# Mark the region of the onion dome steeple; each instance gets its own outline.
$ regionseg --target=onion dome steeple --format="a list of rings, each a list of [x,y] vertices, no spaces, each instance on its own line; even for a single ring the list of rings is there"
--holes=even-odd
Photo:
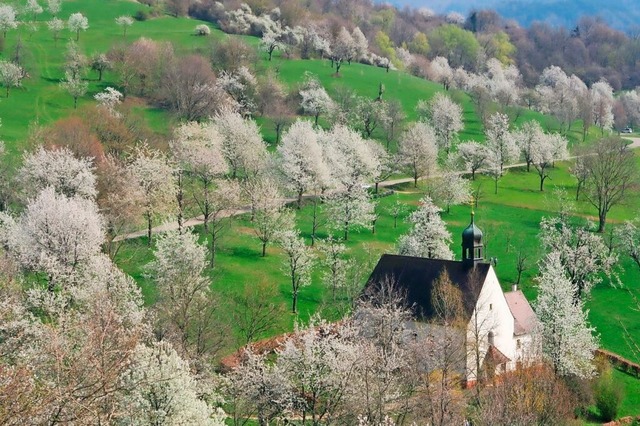
[[[483,254],[482,231],[474,224],[474,214],[472,211],[471,216],[471,221],[469,225],[462,233],[462,262],[468,267],[472,267],[476,264],[484,260]]]

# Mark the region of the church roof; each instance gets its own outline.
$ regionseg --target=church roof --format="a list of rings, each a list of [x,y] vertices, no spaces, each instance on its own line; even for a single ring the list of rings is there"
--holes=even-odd
[[[489,363],[495,366],[506,363],[511,360],[493,345],[490,345],[485,356],[484,361],[485,363]]]
[[[509,292],[504,294],[510,310],[514,318],[514,333],[516,336],[531,333],[537,324],[537,318],[531,306],[524,295],[520,290]]]
[[[365,295],[369,292],[375,292],[378,285],[385,282],[392,282],[401,292],[405,293],[408,305],[414,310],[414,314],[420,319],[427,320],[432,319],[435,313],[431,298],[433,285],[442,272],[446,270],[452,282],[461,289],[464,301],[466,317],[470,317],[477,302],[479,294],[490,268],[489,264],[479,263],[473,268],[464,265],[463,262],[396,255],[384,254],[379,261],[366,284],[365,289]]]

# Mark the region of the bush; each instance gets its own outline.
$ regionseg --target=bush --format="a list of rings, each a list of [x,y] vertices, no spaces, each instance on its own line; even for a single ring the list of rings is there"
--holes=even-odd
[[[138,10],[133,16],[135,20],[140,21],[146,21],[149,17],[149,12],[141,9],[142,10]]]
[[[200,36],[206,36],[210,35],[211,31],[209,27],[208,26],[204,24],[200,24],[195,27],[195,35]]]
[[[594,384],[594,397],[596,405],[600,413],[601,419],[606,422],[613,420],[616,418],[623,397],[621,388],[614,383],[611,366],[607,363],[604,367],[601,368],[600,375]]]

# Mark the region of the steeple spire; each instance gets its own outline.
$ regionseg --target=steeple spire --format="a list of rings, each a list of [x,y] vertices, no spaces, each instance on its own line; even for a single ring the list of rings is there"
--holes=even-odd
[[[483,253],[482,232],[475,224],[474,220],[475,214],[472,207],[470,225],[462,232],[462,261],[465,266],[472,267],[476,264],[484,260]]]

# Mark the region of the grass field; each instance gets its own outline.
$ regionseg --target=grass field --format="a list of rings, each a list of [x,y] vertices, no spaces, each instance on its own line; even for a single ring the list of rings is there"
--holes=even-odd
[[[540,218],[555,213],[557,204],[551,195],[553,186],[567,190],[567,199],[574,199],[575,182],[568,172],[568,164],[560,163],[552,172],[544,193],[539,192],[537,174],[518,169],[510,171],[500,182],[498,195],[493,194],[493,181],[482,177],[473,185],[481,185],[481,196],[476,218],[486,237],[486,257],[498,257],[497,274],[506,290],[516,278],[514,253],[520,246],[529,253],[528,268],[523,275],[522,288],[530,299],[535,297],[535,278],[540,251],[538,237]],[[51,17],[44,12],[35,24],[38,30],[33,33],[27,26],[8,32],[0,58],[9,59],[19,39],[24,44],[25,64],[30,76],[19,89],[13,89],[9,98],[0,98],[0,138],[6,142],[10,159],[16,159],[24,150],[30,123],[48,124],[73,113],[73,99],[59,86],[67,41],[75,36],[64,30],[56,44],[45,22]],[[128,29],[126,39],[114,20],[120,15],[130,15],[147,6],[127,1],[65,0],[60,17],[65,20],[71,13],[79,11],[88,16],[90,28],[81,34],[78,44],[87,55],[106,51],[114,44],[131,42],[141,37],[170,41],[179,52],[197,51],[206,53],[212,40],[228,36],[213,27],[211,37],[192,36],[194,27],[202,22],[184,18],[162,17],[135,23]],[[347,86],[361,96],[376,97],[379,83],[385,86],[384,98],[398,98],[410,120],[415,119],[415,106],[420,99],[427,99],[443,89],[440,85],[399,72],[357,64],[343,65],[340,76],[335,76],[327,60],[289,60],[276,55],[271,62],[261,59],[255,66],[258,73],[270,68],[289,86],[297,85],[306,71],[316,74],[332,95]],[[260,246],[247,217],[231,220],[230,229],[222,240],[216,267],[211,273],[212,287],[223,299],[231,298],[247,287],[263,280],[277,286],[279,294],[273,299],[289,308],[290,290],[288,282],[280,267],[283,257],[276,247],[269,247],[267,258],[260,257]],[[640,314],[632,296],[640,297],[640,270],[627,259],[621,259],[620,266],[623,289],[604,283],[596,287],[588,304],[591,320],[599,332],[602,346],[629,358],[636,356],[621,334],[622,323],[640,343]],[[398,236],[407,231],[409,225],[401,219],[397,230],[385,209],[397,197],[414,208],[423,193],[407,185],[397,188],[397,195],[380,199],[380,215],[375,236],[369,229],[353,233],[348,244],[350,254],[360,261],[364,270],[382,253],[393,250]],[[146,299],[150,304],[155,298],[154,288],[144,274],[144,266],[153,258],[144,239],[127,241],[116,260],[142,287]],[[320,271],[317,267],[312,285],[301,290],[298,316],[303,319],[320,310],[334,317],[339,316],[320,280]],[[452,95],[462,103],[466,127],[460,136],[461,140],[480,140],[484,138],[480,121],[468,96],[459,92]],[[444,217],[453,236],[453,251],[459,253],[459,234],[469,221],[469,206],[455,206]],[[640,382],[621,373],[616,375],[627,390],[622,414],[640,414]],[[167,113],[151,106],[141,106],[142,110],[150,126],[159,134],[166,134],[172,119]],[[632,196],[625,205],[614,208],[609,217],[613,226],[637,215],[640,210],[640,199]],[[108,86],[116,86],[116,76],[107,72],[102,82],[96,81],[94,73],[88,72],[89,92],[79,103],[79,107],[91,103],[93,95]],[[558,128],[555,120],[527,109],[517,121],[537,119],[548,129]],[[594,219],[594,209],[582,201],[575,204],[577,220]],[[298,225],[308,239],[310,225],[309,206],[298,212]],[[291,329],[295,317],[289,314],[282,317],[269,334]],[[263,118],[257,118],[268,141],[274,140],[271,124]],[[577,122],[568,136],[572,144],[578,144],[583,139]],[[253,45],[257,45],[257,38],[244,37]],[[230,314],[231,304],[224,304],[222,309],[228,309]],[[593,140],[598,133],[592,131],[589,139]],[[327,229],[321,229],[321,236],[326,235]]]

